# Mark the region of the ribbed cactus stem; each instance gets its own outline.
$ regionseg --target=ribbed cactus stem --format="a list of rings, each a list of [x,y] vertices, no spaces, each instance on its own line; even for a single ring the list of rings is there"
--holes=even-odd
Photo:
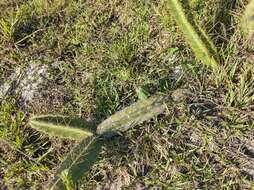
[[[147,99],[139,101],[124,109],[120,111],[115,113],[115,114],[104,121],[98,126],[96,133],[100,135],[103,134],[118,130],[119,131],[124,131],[128,129],[132,126],[139,124],[161,113],[163,113],[166,107],[165,102],[168,98],[165,96],[154,96]]]

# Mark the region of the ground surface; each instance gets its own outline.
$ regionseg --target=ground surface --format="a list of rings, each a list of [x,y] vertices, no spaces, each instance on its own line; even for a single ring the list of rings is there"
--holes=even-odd
[[[55,0],[50,1],[38,0],[1,0],[0,5],[0,161],[0,189],[42,189],[75,142],[49,137],[30,128],[26,122],[32,115],[50,113],[72,115],[99,122],[137,100],[136,89],[142,88],[151,94],[160,92],[169,94],[172,90],[182,88],[190,90],[191,94],[186,101],[175,104],[168,108],[168,112],[128,131],[122,136],[115,137],[109,145],[104,147],[99,160],[77,185],[79,189],[243,189],[253,189],[254,171],[254,132],[253,128],[254,110],[254,81],[253,50],[242,36],[239,30],[240,17],[243,7],[243,1],[219,0],[192,0],[185,4],[194,20],[207,31],[219,49],[223,61],[220,73],[213,73],[196,61],[193,54],[171,16],[166,1],[153,0],[149,1],[125,0],[77,0],[73,1]]]

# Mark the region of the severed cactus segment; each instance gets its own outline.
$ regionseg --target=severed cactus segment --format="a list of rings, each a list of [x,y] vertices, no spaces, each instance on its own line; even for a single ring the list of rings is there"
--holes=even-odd
[[[92,165],[96,162],[99,156],[99,154],[103,144],[103,142],[101,139],[94,137],[89,137],[87,138],[82,140],[79,144],[75,146],[62,163],[56,173],[56,174],[53,179],[48,185],[48,189],[53,190],[62,190],[66,189],[64,180],[61,177],[62,173],[67,173],[68,177],[69,176],[73,183],[76,183],[81,176],[90,169]]]
[[[77,140],[81,140],[87,137],[92,136],[93,136],[93,133],[90,127],[91,124],[79,118],[74,118],[66,116],[47,115],[44,115],[40,116],[36,116],[31,118],[29,122],[32,128],[33,128],[39,131],[44,132],[50,135],[65,138]]]
[[[163,96],[154,96],[147,99],[138,101],[139,102],[135,103],[128,107],[116,113],[101,123],[98,127],[96,131],[96,133],[100,135],[106,133],[114,131],[125,131],[131,127],[135,125],[139,124],[147,120],[148,120],[157,115],[163,113],[166,107],[165,102],[168,98],[169,97]]]

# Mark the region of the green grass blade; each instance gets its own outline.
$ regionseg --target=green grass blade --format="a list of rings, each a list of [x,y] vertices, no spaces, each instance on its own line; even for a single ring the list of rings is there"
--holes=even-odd
[[[102,134],[111,132],[116,130],[123,131],[124,131],[137,124],[139,124],[143,122],[144,121],[148,120],[164,111],[166,107],[165,103],[166,97],[160,96],[154,96],[147,99],[138,101],[139,102],[135,103],[128,107],[116,113],[101,123],[98,127],[96,133],[98,134]]]
[[[29,122],[30,126],[35,129],[39,131],[47,133],[48,135],[62,137],[60,138],[65,138],[77,140],[81,140],[85,138],[93,135],[93,133],[91,129],[91,124],[79,118],[74,118],[66,116],[45,115],[41,115],[43,116],[36,116],[31,118]]]
[[[84,139],[75,147],[72,150],[63,162],[60,167],[57,171],[55,176],[53,180],[49,183],[48,189],[53,190],[60,190],[65,189],[65,182],[62,178],[61,176],[62,174],[67,172],[67,174],[70,178],[74,184],[75,184],[82,175],[90,169],[92,165],[96,162],[99,156],[99,154],[103,144],[103,142],[101,139],[94,137],[89,137],[85,139]]]
[[[254,33],[254,0],[251,0],[247,6],[246,7],[243,18],[242,27],[245,35],[249,38],[253,37]]]
[[[178,26],[179,26],[181,30],[184,34],[188,42],[195,54],[197,59],[201,61],[204,64],[214,69],[217,69],[219,65],[216,59],[219,57],[216,52],[215,47],[211,41],[212,40],[208,40],[208,36],[204,33],[204,31],[199,28],[197,29],[190,23],[186,15],[182,6],[178,0],[168,0],[168,4],[170,8],[171,12],[171,13],[174,17]]]

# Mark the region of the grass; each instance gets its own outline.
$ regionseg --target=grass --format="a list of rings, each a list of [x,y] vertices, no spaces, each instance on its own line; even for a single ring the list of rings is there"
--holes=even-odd
[[[201,24],[218,47],[220,56],[223,60],[220,71],[212,73],[194,59],[194,54],[185,41],[171,14],[166,1],[108,1],[104,0],[84,1],[70,1],[56,0],[49,3],[39,0],[10,2],[5,0],[0,3],[0,65],[0,81],[1,89],[9,83],[10,88],[4,96],[0,96],[0,184],[3,189],[42,189],[57,170],[58,166],[75,142],[49,137],[32,129],[27,123],[30,117],[37,114],[64,114],[79,117],[99,123],[109,116],[136,101],[139,97],[137,89],[145,89],[148,94],[162,93],[167,94],[176,89],[188,89],[191,93],[187,100],[168,106],[167,113],[126,132],[124,136],[116,136],[100,153],[100,159],[76,186],[80,189],[195,189],[253,189],[253,119],[253,91],[254,87],[253,62],[253,47],[247,43],[240,30],[241,13],[243,12],[243,4],[239,2],[234,5],[217,0],[213,1],[191,0],[188,6],[196,23]],[[24,101],[24,87],[39,81],[38,77],[43,78],[41,83],[37,85],[32,100]],[[32,64],[39,68],[46,67],[47,74],[42,77],[37,74],[30,78],[26,76]],[[225,14],[224,19],[219,20],[221,14]]]

